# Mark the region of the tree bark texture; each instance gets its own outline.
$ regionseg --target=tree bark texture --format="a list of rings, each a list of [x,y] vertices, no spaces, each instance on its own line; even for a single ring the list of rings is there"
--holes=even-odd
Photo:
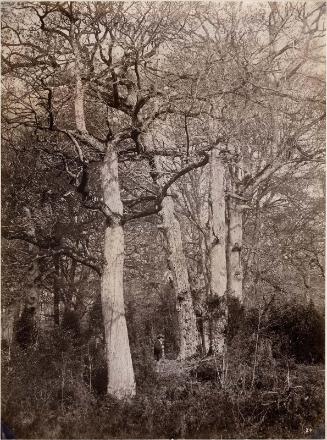
[[[87,132],[86,127],[84,105],[85,85],[82,78],[83,67],[83,63],[81,59],[80,48],[75,35],[76,29],[74,23],[71,26],[71,31],[70,35],[71,39],[71,43],[73,50],[75,58],[75,78],[76,82],[75,87],[75,92],[74,105],[76,128],[82,132]]]
[[[224,349],[224,332],[227,318],[226,303],[227,278],[226,257],[226,234],[225,211],[225,167],[221,157],[219,148],[217,145],[212,151],[210,160],[209,203],[209,235],[208,239],[210,271],[210,294],[208,308],[209,306],[210,323],[209,328],[210,346],[209,351],[220,355]]]
[[[198,334],[195,311],[194,311],[186,259],[183,248],[182,235],[179,221],[175,214],[174,200],[169,192],[162,202],[162,208],[159,214],[161,218],[164,237],[167,244],[167,256],[170,268],[173,275],[173,281],[176,298],[176,307],[178,316],[179,330],[179,359],[185,359],[195,354],[198,346]],[[162,165],[161,160],[157,156],[154,161],[155,176],[160,176],[162,171]],[[157,183],[164,184],[164,179],[159,177]]]
[[[186,260],[183,250],[182,236],[179,222],[174,211],[174,202],[171,196],[168,196],[163,199],[160,215],[162,220],[163,231],[167,244],[169,265],[173,273],[173,280],[176,296],[176,305],[178,314],[179,330],[179,358],[184,359],[195,354],[197,349],[198,341],[198,336],[196,324],[196,317],[194,312]]]
[[[39,306],[39,295],[40,293],[38,284],[38,280],[40,276],[40,272],[39,261],[36,254],[27,274],[27,283],[28,293],[26,296],[25,302],[23,310],[29,310],[33,319],[35,330],[36,328],[36,317]],[[24,210],[26,214],[28,221],[28,231],[31,236],[36,240],[36,233],[31,211],[29,208],[25,207]],[[31,254],[34,252],[33,245],[29,244],[29,251]]]
[[[82,80],[79,70],[77,70],[76,76],[75,97],[75,115],[76,127],[79,131],[86,132],[86,127],[84,109],[84,101],[85,87]],[[78,69],[77,65],[76,69]]]
[[[237,200],[228,195],[227,204],[228,211],[227,216],[228,220],[227,225],[228,225],[227,244],[227,289],[230,294],[242,301],[242,297],[243,275],[241,259],[242,241],[242,209]]]
[[[210,267],[208,259],[208,246],[207,241],[208,237],[204,236],[202,232],[199,232],[198,239],[200,243],[201,259],[201,263],[200,272],[203,278],[204,284],[200,299],[201,315],[200,320],[198,320],[198,328],[200,324],[199,332],[201,341],[202,353],[205,354],[208,352],[210,346],[209,329],[209,325],[207,313],[205,311],[207,302],[210,292]],[[201,226],[204,231],[204,225],[201,225]]]
[[[102,181],[103,200],[108,214],[108,225],[105,230],[104,245],[104,255],[105,263],[101,283],[101,294],[103,318],[104,322],[108,371],[108,384],[107,393],[120,398],[129,398],[135,396],[136,388],[125,315],[125,310],[123,292],[124,239],[124,234],[121,222],[123,212],[118,179],[118,161],[117,154],[109,144],[103,164],[101,177]]]

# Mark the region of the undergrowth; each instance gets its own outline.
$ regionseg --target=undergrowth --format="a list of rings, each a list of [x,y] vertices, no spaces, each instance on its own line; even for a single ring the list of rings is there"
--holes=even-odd
[[[324,412],[324,372],[320,357],[311,350],[310,355],[311,362],[297,359],[290,342],[286,351],[281,350],[281,339],[277,335],[277,327],[265,326],[259,336],[259,344],[255,345],[257,325],[255,312],[248,315],[229,339],[228,351],[224,359],[197,357],[179,365],[179,370],[174,370],[177,361],[163,360],[157,366],[148,346],[134,347],[133,358],[137,384],[137,396],[130,401],[120,402],[106,395],[106,372],[101,351],[92,349],[84,340],[79,343],[66,337],[63,345],[57,335],[48,336],[27,350],[16,349],[12,351],[10,359],[4,350],[2,358],[2,420],[14,433],[17,438],[208,438],[323,438]],[[297,340],[296,347],[301,346],[301,340]]]

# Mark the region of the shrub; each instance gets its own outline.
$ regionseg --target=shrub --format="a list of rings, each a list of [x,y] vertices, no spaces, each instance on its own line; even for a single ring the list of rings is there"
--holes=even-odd
[[[307,363],[305,364],[324,362],[324,318],[317,311],[312,302],[307,306],[296,304],[291,304],[278,308],[273,308],[269,315],[269,324],[268,322],[269,331],[275,341],[275,347],[279,353],[283,352],[290,357],[294,357],[297,362]]]

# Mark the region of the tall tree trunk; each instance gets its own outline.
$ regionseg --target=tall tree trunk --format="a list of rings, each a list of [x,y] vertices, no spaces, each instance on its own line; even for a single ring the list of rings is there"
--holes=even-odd
[[[28,310],[31,318],[31,322],[33,322],[33,327],[36,335],[37,323],[37,314],[39,306],[39,290],[38,281],[40,276],[40,272],[39,261],[36,254],[29,269],[27,276],[28,284],[28,293],[26,297],[23,311]],[[28,207],[25,207],[24,210],[28,219],[28,231],[29,235],[36,239],[36,233],[31,211]],[[35,251],[32,244],[29,244],[28,248],[30,253],[33,254]]]
[[[220,154],[219,147],[217,146],[212,150],[210,164],[209,211],[209,235],[208,239],[210,271],[210,295],[209,300],[210,322],[210,346],[209,351],[218,354],[223,353],[225,341],[224,334],[227,319],[226,300],[227,281],[226,264],[226,251],[225,247],[226,235],[225,212],[225,167]]]
[[[243,284],[243,275],[241,259],[242,239],[242,208],[238,200],[231,195],[227,196],[227,225],[228,229],[227,238],[227,253],[226,257],[227,267],[227,291],[241,302],[242,302],[243,296],[242,288]]]
[[[113,143],[108,143],[106,152],[101,171],[101,180],[103,201],[107,220],[104,238],[104,258],[105,262],[101,282],[101,297],[105,334],[107,364],[108,370],[108,380],[107,393],[120,398],[129,398],[135,396],[136,388],[127,329],[123,292],[124,239],[124,234],[122,224],[123,206],[121,201],[118,177],[118,158]],[[77,130],[85,133],[86,129],[84,106],[85,88],[82,77],[83,65],[81,58],[80,48],[75,39],[75,24],[71,24],[71,42],[75,57],[75,76],[76,80],[75,95],[75,121]],[[78,147],[79,158],[84,162],[82,152]]]
[[[186,259],[183,248],[182,235],[179,221],[175,214],[174,202],[172,197],[169,193],[162,201],[162,208],[159,214],[162,220],[162,227],[167,246],[168,259],[170,268],[173,274],[173,281],[176,298],[176,306],[178,315],[179,331],[179,359],[184,359],[195,354],[198,346],[198,334],[196,322],[196,318],[192,298]],[[162,170],[160,160],[157,156],[152,165],[154,169],[153,178],[156,181]],[[157,183],[163,180],[159,178]]]
[[[118,161],[117,154],[109,143],[103,163],[101,177],[102,183],[103,199],[108,218],[108,224],[105,231],[104,244],[104,253],[105,263],[101,283],[101,291],[102,309],[104,322],[108,371],[108,384],[107,393],[120,398],[129,398],[135,395],[136,389],[127,328],[123,292],[124,237],[121,219],[123,212],[118,179]]]
[[[255,205],[254,218],[254,222],[250,239],[252,247],[248,255],[244,270],[244,283],[247,287],[248,294],[243,297],[243,303],[247,308],[255,305],[256,299],[254,296],[254,292],[256,291],[258,280],[259,267],[258,264],[259,263],[258,256],[258,251],[260,247],[261,235],[261,217],[259,201],[258,198]]]
[[[171,196],[168,196],[163,199],[160,215],[162,220],[163,231],[167,244],[169,265],[173,273],[173,281],[176,295],[176,299],[179,327],[179,358],[184,359],[195,354],[197,349],[198,341],[196,322],[196,317],[194,312],[186,260],[183,250],[182,236],[179,222],[174,211],[174,202]]]
[[[209,328],[210,327],[207,314],[205,312],[206,305],[210,294],[210,264],[208,260],[208,242],[207,244],[208,237],[204,236],[203,232],[199,232],[198,238],[200,245],[200,250],[201,266],[200,270],[203,278],[204,284],[203,289],[201,293],[200,303],[202,307],[201,313],[202,317],[201,323],[202,327],[200,333],[202,350],[203,354],[207,353],[210,347]],[[203,231],[205,227],[201,225]]]
[[[77,130],[84,132],[86,132],[86,126],[84,106],[85,89],[85,85],[82,78],[83,67],[83,63],[81,58],[80,47],[75,34],[76,30],[75,23],[71,23],[71,27],[70,32],[71,43],[73,50],[75,58],[75,78],[76,82],[75,87],[74,110],[75,114],[75,121]]]

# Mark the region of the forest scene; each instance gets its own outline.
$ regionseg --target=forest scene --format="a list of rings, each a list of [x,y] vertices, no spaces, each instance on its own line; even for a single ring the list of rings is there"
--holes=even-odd
[[[182,2],[144,1],[63,2],[41,1],[1,2],[2,63],[1,140],[2,205],[1,352],[1,438],[52,439],[159,438],[325,438],[325,304],[324,299],[325,195],[325,1]]]

